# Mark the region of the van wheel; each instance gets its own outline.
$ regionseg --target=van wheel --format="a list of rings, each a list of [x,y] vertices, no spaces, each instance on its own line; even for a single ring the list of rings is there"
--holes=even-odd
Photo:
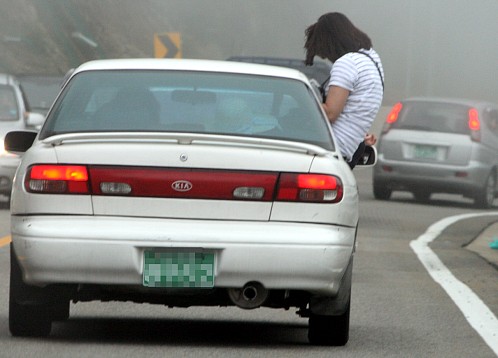
[[[479,208],[487,209],[492,207],[495,197],[496,183],[496,179],[494,175],[490,174],[487,179],[483,187],[476,193],[474,200],[474,205]]]
[[[380,200],[389,200],[391,196],[392,192],[392,189],[385,185],[378,182],[377,183],[374,179],[373,186],[373,191],[375,199]]]
[[[13,336],[34,337],[42,337],[50,335],[52,321],[51,316],[52,309],[49,303],[50,297],[46,289],[27,285],[23,282],[21,270],[11,243],[11,263],[10,282],[9,305],[9,330]]]
[[[314,345],[343,346],[348,342],[349,338],[350,312],[350,302],[349,300],[345,311],[342,315],[334,316],[318,315],[311,313],[309,318],[308,337],[310,343]]]

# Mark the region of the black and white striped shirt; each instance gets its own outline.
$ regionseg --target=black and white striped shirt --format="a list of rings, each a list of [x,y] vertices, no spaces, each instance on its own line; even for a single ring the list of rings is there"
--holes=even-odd
[[[381,61],[379,55],[372,49],[362,49],[360,51],[368,54],[371,58],[359,52],[351,52],[341,57],[332,65],[331,72],[331,77],[326,90],[332,85],[347,89],[350,93],[342,113],[332,125],[335,137],[337,141],[342,154],[349,161],[369,130],[380,108],[383,97],[383,80],[384,74]],[[379,69],[382,75],[382,79],[380,78]]]

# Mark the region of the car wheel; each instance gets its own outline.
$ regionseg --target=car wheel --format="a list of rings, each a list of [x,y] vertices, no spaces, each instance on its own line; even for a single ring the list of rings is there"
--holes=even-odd
[[[11,243],[11,262],[9,308],[9,330],[13,336],[25,336],[38,337],[49,336],[51,329],[51,305],[47,303],[41,303],[40,299],[45,295],[43,291],[45,289],[27,285],[23,282],[21,270]]]
[[[349,301],[343,314],[335,316],[318,315],[311,313],[309,318],[308,337],[310,343],[314,345],[343,346],[348,342],[349,338],[350,310],[350,301]]]
[[[374,196],[377,200],[389,200],[391,196],[392,192],[392,189],[385,185],[379,183],[374,180],[373,186],[373,190]]]
[[[417,190],[412,193],[416,201],[419,202],[424,203],[429,201],[431,195],[432,194],[424,190]]]
[[[493,204],[495,197],[496,183],[496,179],[494,175],[490,174],[487,179],[484,185],[476,195],[474,199],[474,203],[476,207],[486,209],[491,208]]]

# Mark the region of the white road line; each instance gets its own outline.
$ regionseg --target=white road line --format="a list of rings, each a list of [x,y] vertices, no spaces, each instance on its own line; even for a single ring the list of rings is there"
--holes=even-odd
[[[471,289],[456,278],[429,247],[429,244],[448,226],[460,220],[479,216],[498,215],[498,212],[482,214],[466,214],[449,217],[441,220],[430,226],[425,233],[416,239],[410,242],[411,247],[435,282],[439,283],[462,312],[464,316],[474,329],[494,352],[498,357],[498,320],[491,310],[485,304]]]

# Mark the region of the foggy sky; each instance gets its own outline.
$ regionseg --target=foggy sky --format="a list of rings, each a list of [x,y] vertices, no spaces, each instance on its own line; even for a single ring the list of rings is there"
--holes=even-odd
[[[371,37],[374,47],[381,56],[386,76],[386,88],[385,101],[391,102],[410,96],[430,96],[463,97],[487,100],[498,102],[498,0],[348,0],[296,0],[219,0],[199,1],[177,0],[169,3],[173,9],[177,5],[176,19],[168,17],[174,27],[181,28],[186,32],[196,34],[195,39],[205,51],[194,56],[225,57],[233,55],[251,55],[284,56],[304,58],[304,29],[324,13],[334,11],[342,12]],[[156,2],[165,4],[162,0]]]
[[[61,46],[57,44],[58,38],[72,31],[81,31],[100,44],[90,55],[98,58],[115,57],[154,57],[153,38],[154,33],[181,32],[183,57],[217,59],[238,55],[274,56],[304,58],[304,29],[324,13],[334,11],[342,12],[371,37],[374,47],[381,56],[386,76],[385,103],[391,103],[408,96],[437,96],[474,98],[498,102],[497,80],[498,40],[498,0],[255,0],[85,0],[0,0],[0,67],[9,68],[1,61],[6,51],[15,50],[15,44],[4,44],[1,40],[28,33],[30,37],[39,30],[29,28],[40,18],[35,9],[43,9],[45,13],[54,11],[53,18],[46,18],[48,32],[51,27],[60,27],[52,30],[56,37],[50,45],[31,40],[33,50],[40,51],[34,63],[42,64],[48,52],[60,53],[59,59],[65,55],[67,63],[61,64],[61,68],[78,65],[85,53],[73,46]],[[8,16],[8,9],[16,9],[16,14],[24,12],[22,17]],[[61,14],[69,17],[64,22],[59,18]],[[20,52],[16,61],[21,61],[23,57]],[[27,6],[30,2],[37,5]]]

